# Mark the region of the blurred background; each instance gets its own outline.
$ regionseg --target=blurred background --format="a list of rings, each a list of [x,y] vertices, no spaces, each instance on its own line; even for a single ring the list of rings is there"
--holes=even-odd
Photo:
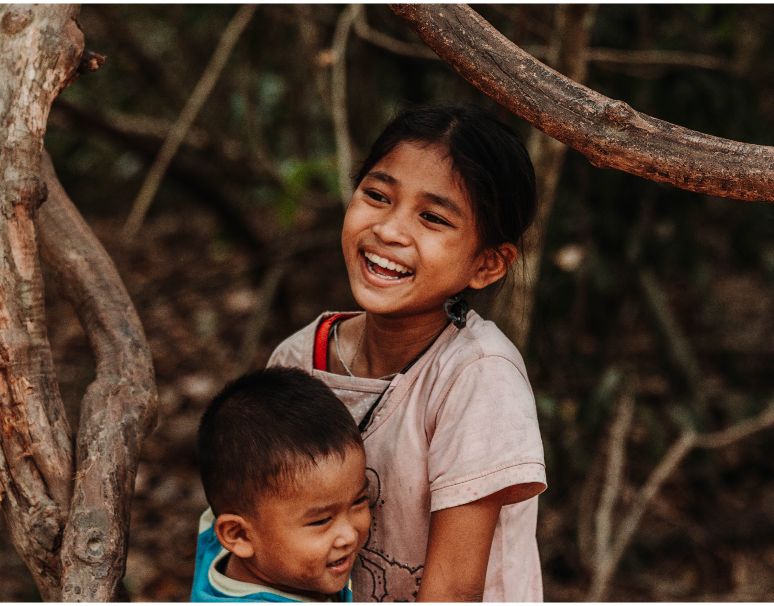
[[[409,103],[459,100],[481,103],[533,141],[532,127],[491,102],[425,50],[415,33],[383,5],[366,5],[356,13],[341,5],[259,5],[168,169],[140,230],[129,240],[120,236],[149,167],[196,85],[237,6],[84,5],[80,19],[88,49],[107,55],[105,66],[71,85],[52,108],[46,142],[62,183],[115,262],[143,322],[154,358],[160,399],[160,426],[145,444],[138,473],[124,595],[135,601],[180,601],[189,597],[198,516],[206,505],[197,475],[194,436],[202,408],[227,380],[264,364],[275,345],[324,311],[354,308],[337,239],[343,213],[334,116],[341,110],[342,71],[353,162],[357,163],[393,112]],[[619,601],[768,600],[774,598],[774,429],[755,432],[721,447],[695,448],[670,469],[638,521],[638,492],[684,430],[714,433],[757,416],[772,402],[774,359],[774,216],[771,205],[706,197],[590,165],[580,154],[568,150],[560,172],[545,233],[539,278],[533,280],[534,304],[524,353],[537,400],[550,486],[542,497],[538,531],[547,601],[574,601],[594,597]],[[774,145],[774,9],[766,5],[601,5],[587,11],[588,47],[585,84],[644,113],[703,132],[749,143]],[[93,358],[74,314],[49,280],[47,287],[49,333],[63,394],[74,420],[81,395],[93,376]],[[549,63],[561,60],[562,6],[475,5],[475,9],[512,41]],[[0,521],[0,601],[35,600],[39,598]],[[640,521],[611,570],[608,545]]]

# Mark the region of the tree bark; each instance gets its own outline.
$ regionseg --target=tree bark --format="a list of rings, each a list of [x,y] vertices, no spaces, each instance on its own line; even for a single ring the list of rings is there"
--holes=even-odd
[[[42,175],[48,187],[49,196],[40,213],[41,246],[45,261],[54,271],[64,295],[74,306],[96,358],[96,378],[89,386],[81,403],[76,455],[78,472],[75,477],[72,502],[62,544],[62,600],[67,601],[113,601],[125,567],[130,507],[141,442],[155,426],[156,414],[155,382],[151,356],[140,321],[112,261],[72,203],[59,182],[47,153],[42,161]]]
[[[48,601],[112,601],[124,570],[130,504],[141,441],[154,425],[156,399],[151,358],[139,321],[112,262],[69,201],[46,157],[41,180],[41,157],[48,114],[54,98],[75,76],[83,55],[83,37],[75,21],[77,7],[73,5],[7,6],[0,9],[0,414],[0,499],[12,542],[30,570],[42,597]],[[74,448],[57,383],[46,330],[42,281],[37,239],[75,308],[97,358],[96,378],[83,397],[77,443],[77,473],[73,464]],[[48,193],[49,201],[39,210]]]
[[[0,180],[0,260],[0,405],[2,416],[0,467],[0,496],[13,543],[28,566],[44,599],[59,599],[59,572],[58,551],[69,501],[73,471],[71,437],[58,388],[46,332],[43,289],[34,221],[46,190],[38,176],[43,141],[49,109],[54,98],[75,75],[83,49],[83,37],[75,21],[77,8],[72,5],[7,5],[0,13]]]
[[[494,100],[547,134],[585,155],[597,167],[612,168],[695,192],[750,201],[774,201],[774,147],[746,144],[693,131],[637,112],[622,101],[610,99],[560,74],[541,63],[508,40],[467,5],[400,4],[392,6],[393,11],[416,29],[423,41],[464,78]]]

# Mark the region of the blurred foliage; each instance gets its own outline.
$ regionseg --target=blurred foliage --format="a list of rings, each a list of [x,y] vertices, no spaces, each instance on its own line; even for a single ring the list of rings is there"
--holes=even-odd
[[[638,408],[628,450],[627,482],[639,486],[683,426],[713,431],[758,412],[772,395],[774,245],[771,206],[700,196],[613,171],[595,169],[579,154],[569,151],[546,239],[532,335],[526,356],[541,419],[551,488],[542,498],[540,540],[548,600],[582,599],[589,578],[577,538],[577,519],[585,485],[598,480],[607,430],[624,382],[633,382]],[[210,237],[224,256],[243,236],[239,224],[254,226],[249,237],[270,240],[279,233],[309,234],[340,225],[330,93],[331,43],[341,5],[261,5],[162,186],[147,221],[186,216],[194,205],[217,217]],[[47,142],[64,184],[87,218],[123,221],[169,125],[176,119],[235,8],[210,5],[85,5],[80,19],[89,48],[108,55],[106,66],[67,89],[52,112]],[[591,46],[621,51],[630,60],[617,64],[591,62],[587,86],[662,119],[724,138],[774,145],[774,7],[766,5],[604,5],[599,6]],[[623,563],[612,593],[613,599],[766,599],[766,587],[774,588],[774,464],[767,449],[771,431],[726,451],[693,453],[666,487],[659,511],[649,516]],[[356,162],[393,112],[407,103],[456,100],[475,101],[497,113],[527,138],[531,128],[476,91],[440,61],[397,55],[351,34],[346,57],[350,128]],[[655,274],[698,359],[705,398],[699,405],[679,370],[675,368],[638,288],[637,275],[644,268]],[[266,351],[322,310],[340,306],[347,279],[339,264],[331,290],[283,292],[270,313],[274,321]],[[504,34],[526,49],[548,44],[555,14],[552,5],[475,5],[476,9]],[[627,51],[666,50],[699,53],[727,61],[727,69],[643,64]],[[399,40],[419,43],[417,37],[383,5],[366,6],[369,25]],[[203,309],[194,320],[202,339],[217,333],[218,320]],[[574,267],[562,267],[557,258],[568,247],[581,256]],[[269,258],[254,258],[256,282]],[[303,257],[313,272],[320,257]],[[335,242],[325,253],[336,256]]]

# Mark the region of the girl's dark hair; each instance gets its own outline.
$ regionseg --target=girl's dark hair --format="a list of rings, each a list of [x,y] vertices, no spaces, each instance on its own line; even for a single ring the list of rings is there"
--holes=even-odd
[[[470,197],[482,248],[493,247],[508,242],[519,245],[522,235],[534,219],[536,211],[536,191],[534,170],[526,148],[514,131],[487,112],[476,106],[467,104],[418,106],[404,110],[391,121],[374,143],[354,179],[355,188],[371,169],[402,142],[413,142],[442,145],[448,149],[454,170],[458,173]]]

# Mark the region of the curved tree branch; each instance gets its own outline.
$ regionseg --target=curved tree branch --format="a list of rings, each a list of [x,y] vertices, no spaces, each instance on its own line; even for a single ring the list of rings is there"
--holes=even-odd
[[[140,321],[112,261],[72,203],[58,180],[48,155],[44,154],[41,171],[50,195],[41,210],[39,219],[41,247],[44,258],[54,271],[66,298],[73,304],[96,357],[96,378],[89,386],[82,400],[76,452],[77,464],[72,501],[62,547],[62,599],[66,601],[108,601],[117,599],[116,590],[124,571],[130,508],[141,442],[156,424],[156,392],[151,356]]]
[[[38,177],[43,137],[51,104],[56,96],[76,75],[83,50],[83,36],[75,20],[78,10],[75,5],[6,5],[0,9],[0,264],[0,444],[0,498],[13,543],[30,570],[44,600],[59,600],[59,563],[57,558],[63,524],[70,498],[72,451],[70,433],[56,379],[46,330],[43,290],[35,225],[39,204],[45,199],[45,186]]]
[[[746,144],[693,131],[637,112],[624,102],[608,98],[565,77],[541,63],[508,40],[467,5],[402,4],[392,6],[393,11],[413,26],[426,44],[468,81],[496,101],[537,128],[585,155],[594,166],[621,170],[644,178],[700,193],[752,201],[774,201],[774,147]]]
[[[241,35],[249,23],[256,9],[256,5],[241,5],[221,35],[219,42],[210,60],[162,146],[138,193],[129,216],[124,226],[123,235],[127,240],[133,239],[139,230],[172,159],[217,82],[224,67]]]
[[[525,351],[528,343],[545,239],[567,150],[566,145],[533,129],[526,144],[536,172],[536,187],[539,204],[534,222],[524,235],[522,263],[513,263],[509,271],[512,278],[505,287],[509,296],[495,298],[491,312],[494,320],[518,347]],[[584,82],[588,69],[588,48],[597,8],[592,5],[578,5],[560,4],[555,7],[555,25],[547,53],[550,63],[576,81]]]
[[[349,129],[347,91],[347,79],[346,54],[350,31],[357,16],[363,9],[362,5],[354,4],[346,7],[340,14],[336,25],[332,47],[334,57],[331,72],[331,107],[336,145],[337,165],[339,188],[342,203],[346,209],[352,195],[353,190],[351,182],[352,174],[352,146]]]
[[[672,444],[665,455],[653,470],[646,481],[636,493],[625,515],[618,524],[608,546],[597,556],[587,600],[593,602],[600,602],[606,599],[611,581],[625,551],[635,535],[644,515],[664,484],[693,449],[719,449],[741,441],[753,434],[774,428],[774,401],[770,401],[760,413],[722,430],[710,433],[698,434],[691,430],[685,430]]]

